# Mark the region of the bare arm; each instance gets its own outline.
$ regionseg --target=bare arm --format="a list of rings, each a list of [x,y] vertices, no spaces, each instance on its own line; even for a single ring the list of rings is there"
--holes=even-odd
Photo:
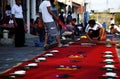
[[[58,17],[54,15],[55,14],[51,11],[50,7],[47,7],[49,13],[57,20],[58,20]]]
[[[87,38],[91,41],[92,41],[94,40],[90,38],[87,32],[86,34]]]

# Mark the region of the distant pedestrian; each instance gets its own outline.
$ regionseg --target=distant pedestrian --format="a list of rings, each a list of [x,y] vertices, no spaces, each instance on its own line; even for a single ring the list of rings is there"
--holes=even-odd
[[[24,21],[23,12],[21,4],[21,0],[15,0],[16,4],[14,4],[11,11],[12,13],[12,17],[14,22],[15,30],[15,47],[21,47],[25,46],[25,34],[24,25]]]
[[[44,48],[48,47],[48,42],[47,44],[48,40],[49,35],[50,36],[54,36],[55,37],[58,44],[58,47],[61,47],[62,46],[61,41],[59,37],[59,33],[57,27],[57,26],[54,20],[55,18],[56,22],[58,19],[59,18],[55,15],[54,14],[51,10],[50,7],[51,9],[51,5],[50,0],[45,0],[40,4],[39,9],[39,16],[41,20],[43,20],[45,27],[45,39]],[[54,19],[53,18],[54,16]]]
[[[71,11],[69,11],[66,19],[66,24],[69,24],[72,20],[72,15]]]

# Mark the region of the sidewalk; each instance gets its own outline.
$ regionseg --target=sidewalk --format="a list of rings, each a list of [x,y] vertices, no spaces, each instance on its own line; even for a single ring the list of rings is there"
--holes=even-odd
[[[26,45],[28,45],[28,47],[23,47],[17,48],[13,46],[15,45],[4,46],[0,46],[0,73],[8,69],[9,69],[14,66],[21,62],[28,60],[44,52],[44,51],[42,47],[36,47],[34,46],[34,42],[32,41],[36,40],[40,40],[38,38],[38,36],[35,36],[28,34],[26,36]]]

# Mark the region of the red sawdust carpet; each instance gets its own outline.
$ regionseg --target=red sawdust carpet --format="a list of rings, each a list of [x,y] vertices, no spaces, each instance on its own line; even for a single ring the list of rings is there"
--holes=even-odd
[[[79,41],[72,44],[69,45],[71,46],[68,46],[60,48],[56,47],[47,51],[43,54],[32,59],[28,61],[24,62],[18,66],[13,68],[10,70],[0,75],[1,78],[0,79],[108,79],[110,76],[111,78],[112,79],[120,79],[120,64],[115,47],[115,45],[112,45],[112,47],[106,47],[106,45],[102,44],[96,44],[98,45],[92,44],[93,45],[86,43],[82,43],[82,45]],[[20,70],[24,70],[26,71],[25,75],[13,75],[12,73],[16,72],[14,71],[18,71]],[[49,53],[53,50],[57,50],[60,51],[56,53],[52,53],[54,55],[51,57],[47,57],[44,55]],[[113,53],[109,55],[111,55],[114,57],[108,58],[104,57],[106,51],[112,52]],[[37,67],[28,67],[27,69],[26,65],[30,63],[37,63]],[[37,61],[37,62],[34,60],[41,57],[45,57],[46,59],[46,61]],[[111,63],[105,63],[104,60],[106,59],[113,59],[113,62]],[[104,66],[106,65],[114,65],[114,68],[108,68],[108,71]],[[113,76],[108,75],[108,76],[105,74],[110,72],[111,72]]]

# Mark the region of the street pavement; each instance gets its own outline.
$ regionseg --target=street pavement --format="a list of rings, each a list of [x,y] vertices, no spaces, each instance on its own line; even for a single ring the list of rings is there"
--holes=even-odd
[[[1,73],[13,67],[14,66],[15,66],[20,63],[24,61],[26,61],[34,57],[43,53],[44,52],[43,47],[37,47],[34,45],[34,41],[37,40],[39,40],[38,36],[33,36],[29,34],[27,34],[26,37],[26,45],[29,45],[26,47],[19,47],[17,48],[13,46],[15,45],[3,45],[5,46],[1,45],[0,46],[0,73]]]
[[[26,61],[33,58],[34,57],[41,54],[45,52],[43,48],[44,47],[36,47],[34,43],[35,40],[39,40],[38,36],[33,36],[29,34],[27,34],[26,37],[26,45],[29,45],[27,47],[23,47],[17,48],[13,46],[15,45],[6,45],[4,46],[0,45],[0,73],[1,73],[13,67],[14,66],[15,66],[20,63],[24,61]],[[120,58],[120,48],[116,48],[116,50],[118,51],[118,55]],[[115,40],[120,40],[120,37],[116,37]]]

